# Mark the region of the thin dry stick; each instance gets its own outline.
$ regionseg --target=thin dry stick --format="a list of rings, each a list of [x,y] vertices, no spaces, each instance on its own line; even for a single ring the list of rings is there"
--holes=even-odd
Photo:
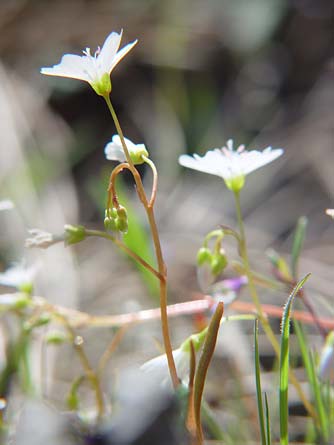
[[[116,349],[126,333],[130,327],[130,324],[126,325],[125,325],[118,330],[114,336],[112,340],[104,352],[99,361],[97,368],[97,375],[101,378],[102,375],[105,368],[113,353]]]
[[[96,327],[102,328],[113,327],[119,327],[126,324],[132,324],[139,323],[160,318],[160,308],[151,309],[117,315],[107,315],[97,316],[73,309],[68,308],[58,305],[53,305],[47,302],[43,297],[36,296],[31,299],[34,306],[41,306],[56,317],[66,317],[68,322],[73,328]],[[168,317],[175,317],[180,315],[202,313],[209,309],[213,306],[214,302],[209,295],[207,298],[170,305],[167,308]],[[243,313],[252,313],[256,314],[256,308],[252,302],[235,301],[228,307],[234,310]],[[265,304],[261,304],[262,309],[264,316],[275,318],[282,318],[282,308],[274,305]],[[295,310],[290,318],[300,321],[305,324],[314,324],[313,317],[307,312]],[[324,328],[334,330],[334,318],[320,318],[320,322]],[[233,315],[225,318],[233,320]]]

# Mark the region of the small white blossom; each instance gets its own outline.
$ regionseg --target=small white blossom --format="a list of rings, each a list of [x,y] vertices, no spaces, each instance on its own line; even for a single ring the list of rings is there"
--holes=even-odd
[[[126,159],[122,145],[119,135],[114,135],[111,142],[106,145],[104,150],[106,158],[113,161],[125,162]],[[148,157],[149,155],[147,150],[144,144],[135,144],[127,138],[124,138],[130,156],[132,160],[135,165],[144,163],[142,156]]]
[[[45,67],[41,69],[41,73],[47,75],[65,77],[87,81],[99,95],[105,96],[111,92],[111,88],[110,73],[120,61],[134,46],[138,42],[136,40],[128,44],[118,52],[122,36],[122,30],[120,34],[113,32],[107,37],[102,47],[97,49],[94,55],[91,55],[90,48],[87,48],[83,51],[84,55],[82,56],[70,54],[65,54],[62,58],[59,64],[49,67]]]
[[[18,288],[20,288],[22,285],[31,284],[39,268],[38,264],[30,267],[25,267],[21,264],[16,264],[7,269],[6,271],[0,274],[0,285]]]
[[[26,239],[25,243],[25,247],[32,248],[47,248],[59,242],[64,240],[64,236],[56,236],[48,232],[35,228],[34,229],[30,229],[28,232],[30,236],[30,237]]]
[[[143,371],[150,374],[155,381],[163,383],[167,382],[169,378],[169,370],[168,366],[167,357],[165,353],[156,357],[144,363],[140,368]],[[182,379],[186,377],[189,369],[189,362],[190,358],[189,349],[188,351],[181,347],[180,348],[173,350],[173,355],[177,372],[178,377]]]
[[[233,148],[233,142],[231,139],[227,141],[226,147],[210,150],[202,157],[196,154],[192,156],[188,155],[180,155],[179,162],[182,166],[217,176],[223,178],[228,188],[236,192],[240,191],[244,184],[246,175],[271,162],[283,154],[283,149],[274,149],[268,147],[262,151],[253,150],[249,151],[245,150],[245,145],[240,145],[235,151]]]
[[[334,209],[326,209],[326,214],[334,219]]]

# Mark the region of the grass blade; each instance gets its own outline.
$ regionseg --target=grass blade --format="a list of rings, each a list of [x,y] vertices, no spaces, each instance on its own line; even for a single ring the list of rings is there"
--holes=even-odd
[[[318,415],[320,427],[320,431],[319,432],[322,437],[325,441],[327,443],[329,439],[329,424],[328,413],[325,408],[325,403],[321,389],[321,385],[318,378],[316,368],[314,357],[310,351],[311,372],[312,376],[312,388],[314,395],[316,410]]]
[[[289,440],[288,437],[288,387],[289,365],[289,346],[290,324],[290,319],[292,304],[294,299],[298,292],[309,278],[310,274],[308,274],[301,280],[297,284],[290,295],[285,306],[282,318],[281,335],[280,365],[279,373],[280,375],[279,400],[280,428],[280,437],[281,445],[288,445]]]
[[[263,445],[267,445],[264,415],[262,397],[261,381],[260,368],[259,349],[258,344],[258,319],[256,319],[254,325],[254,332],[255,354],[255,369],[256,385],[257,401],[259,421],[260,425],[261,443]]]
[[[271,434],[270,419],[270,415],[268,402],[267,395],[268,394],[264,393],[265,397],[265,405],[266,423],[266,429],[267,445],[271,445]]]

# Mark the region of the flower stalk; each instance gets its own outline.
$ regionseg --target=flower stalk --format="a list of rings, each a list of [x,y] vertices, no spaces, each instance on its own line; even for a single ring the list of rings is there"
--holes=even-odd
[[[280,357],[280,346],[265,314],[263,313],[262,306],[259,300],[254,282],[253,275],[251,272],[246,241],[245,232],[240,202],[240,192],[234,192],[237,219],[240,233],[240,254],[244,264],[245,271],[248,281],[248,287],[260,321],[265,333],[273,348],[277,357]],[[289,375],[290,379],[294,386],[299,396],[305,407],[311,416],[316,419],[316,413],[307,398],[292,370],[290,368]]]
[[[175,363],[173,356],[169,330],[167,307],[167,272],[163,257],[160,240],[155,218],[153,206],[156,194],[157,180],[157,175],[155,167],[152,168],[153,164],[151,160],[149,165],[150,165],[154,175],[152,195],[150,201],[148,201],[140,176],[133,162],[128,149],[126,143],[117,115],[111,102],[109,95],[105,95],[104,98],[109,109],[122,145],[127,162],[129,165],[129,169],[133,175],[137,188],[138,195],[145,209],[149,223],[158,265],[160,289],[160,300],[161,322],[163,340],[171,378],[174,388],[176,388],[179,384]]]

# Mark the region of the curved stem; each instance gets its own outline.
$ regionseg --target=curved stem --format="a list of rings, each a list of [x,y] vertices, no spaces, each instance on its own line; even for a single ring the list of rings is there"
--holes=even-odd
[[[142,258],[130,249],[123,243],[118,239],[107,233],[102,231],[89,229],[86,229],[86,235],[89,236],[95,236],[107,239],[111,241],[115,244],[122,250],[148,270],[160,280],[163,276],[154,268]]]
[[[149,207],[153,207],[156,198],[158,181],[158,175],[157,170],[153,161],[146,157],[147,156],[142,155],[142,157],[144,160],[150,167],[152,171],[153,175],[153,180],[151,196],[149,203]]]
[[[119,207],[119,206],[115,185],[117,175],[123,171],[124,169],[128,169],[131,170],[128,163],[121,163],[114,168],[110,176],[108,188],[108,192],[107,209],[111,208],[111,203],[112,201],[114,205],[115,203],[115,207]]]
[[[160,300],[161,322],[163,340],[172,382],[175,389],[179,385],[179,381],[172,351],[172,347],[170,338],[167,311],[167,298],[166,267],[163,258],[160,241],[153,209],[153,204],[148,202],[140,176],[129,154],[121,127],[115,111],[111,103],[109,96],[103,96],[112,116],[116,129],[120,138],[121,142],[129,167],[129,168],[133,175],[136,183],[138,195],[145,209],[148,219],[150,227],[158,265],[160,288]]]
[[[260,321],[264,331],[274,350],[277,357],[280,355],[280,346],[266,316],[263,312],[261,304],[259,300],[250,267],[246,242],[245,233],[241,209],[239,191],[234,193],[235,198],[236,212],[240,235],[240,254],[243,261],[248,282],[248,287],[254,304]],[[300,398],[310,415],[315,419],[318,419],[314,409],[308,400],[301,387],[301,386],[292,370],[290,368],[289,375],[290,379],[294,386]]]

